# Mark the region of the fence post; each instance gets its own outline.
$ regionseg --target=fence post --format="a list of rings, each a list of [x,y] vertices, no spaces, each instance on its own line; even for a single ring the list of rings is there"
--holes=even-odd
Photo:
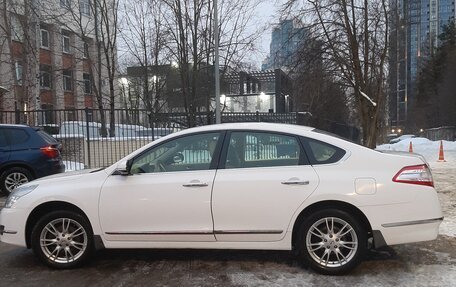
[[[260,121],[259,111],[256,111],[256,118],[257,122],[261,122]]]
[[[87,106],[85,109],[86,127],[87,139],[86,137],[87,147],[87,158],[88,166],[90,169],[91,165],[91,161],[90,144],[90,136],[89,119],[89,109]]]
[[[15,122],[16,124],[20,124],[20,112],[17,106],[17,102],[15,102]]]

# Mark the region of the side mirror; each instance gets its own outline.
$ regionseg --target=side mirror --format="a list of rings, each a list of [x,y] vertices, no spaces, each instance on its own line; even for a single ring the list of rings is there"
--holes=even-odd
[[[125,162],[121,162],[117,167],[112,174],[113,175],[119,175],[126,176],[130,175],[131,167],[133,162],[131,159]]]
[[[128,173],[129,174],[130,174],[133,163],[133,159],[129,159],[128,161],[127,159],[126,166],[126,170]]]

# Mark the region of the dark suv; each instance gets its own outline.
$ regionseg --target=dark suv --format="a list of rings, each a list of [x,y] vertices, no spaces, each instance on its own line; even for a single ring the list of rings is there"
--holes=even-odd
[[[0,188],[3,193],[7,195],[16,187],[33,179],[57,173],[64,172],[65,168],[60,153],[61,145],[51,136],[39,129],[23,125],[16,125],[0,124]]]

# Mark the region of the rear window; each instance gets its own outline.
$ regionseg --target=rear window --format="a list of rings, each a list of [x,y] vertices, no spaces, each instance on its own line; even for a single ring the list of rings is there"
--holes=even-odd
[[[330,144],[320,141],[313,139],[305,138],[301,138],[307,154],[312,165],[321,164],[327,164],[334,163],[340,160],[344,156],[346,152],[342,149]]]
[[[57,140],[45,132],[44,131],[38,130],[37,132],[40,137],[44,139],[47,143],[52,144],[57,143]]]
[[[11,145],[15,145],[22,144],[27,142],[29,138],[29,135],[25,130],[21,129],[6,129],[5,132],[6,132],[6,136],[10,144]]]

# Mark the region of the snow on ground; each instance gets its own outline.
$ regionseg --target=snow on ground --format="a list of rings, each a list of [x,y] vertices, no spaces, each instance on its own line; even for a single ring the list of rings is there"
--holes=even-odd
[[[446,162],[437,162],[439,155],[440,141],[432,141],[425,138],[418,138],[406,139],[401,141],[395,144],[385,144],[377,146],[377,150],[402,151],[408,152],[410,143],[411,141],[413,149],[413,152],[423,155],[426,159],[433,169],[436,168],[456,168],[456,142],[448,141],[442,141],[444,153],[445,158]]]
[[[63,161],[63,162],[65,165],[65,172],[69,172],[79,170],[81,170],[85,168],[84,164],[79,162],[69,161]]]
[[[431,141],[425,138],[413,138],[403,140],[395,144],[386,144],[377,146],[377,150],[405,151],[409,151],[410,142],[412,142],[413,152],[419,154],[423,155],[430,165],[432,170],[436,189],[438,193],[445,219],[444,220],[440,227],[440,234],[456,237],[456,142],[446,141],[442,141],[444,153],[445,162],[438,162],[440,145],[440,141]]]

